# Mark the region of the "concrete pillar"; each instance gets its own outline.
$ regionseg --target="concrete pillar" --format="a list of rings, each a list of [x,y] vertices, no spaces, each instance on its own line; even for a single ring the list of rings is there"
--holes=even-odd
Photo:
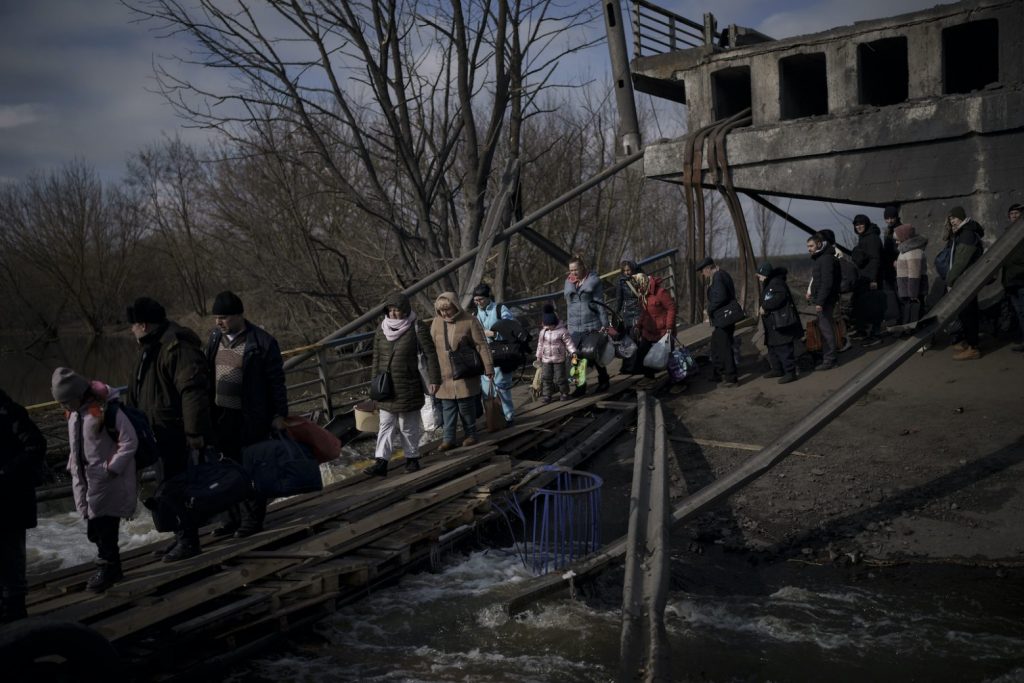
[[[908,28],[906,33],[908,40],[908,100],[940,96],[943,89],[941,24],[931,23]]]
[[[778,63],[774,55],[770,53],[755,56],[750,62],[751,74],[752,100],[752,125],[756,126],[775,123],[779,121],[781,115],[780,94],[780,80]]]

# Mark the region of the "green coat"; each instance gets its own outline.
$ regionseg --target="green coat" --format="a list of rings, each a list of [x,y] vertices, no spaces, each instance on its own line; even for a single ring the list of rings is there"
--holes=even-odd
[[[422,351],[426,357],[428,375],[432,384],[441,385],[441,376],[436,351],[427,326],[417,320],[414,324],[415,335],[406,332],[394,342],[388,341],[379,325],[374,336],[371,378],[390,367],[396,398],[391,401],[382,401],[378,403],[380,409],[393,413],[401,413],[419,410],[424,404],[424,394],[426,390],[422,383],[418,367],[418,352]]]

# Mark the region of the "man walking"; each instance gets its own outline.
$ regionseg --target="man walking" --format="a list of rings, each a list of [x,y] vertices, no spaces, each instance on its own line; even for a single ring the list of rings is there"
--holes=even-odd
[[[127,403],[141,410],[149,421],[156,439],[159,458],[157,473],[161,482],[185,471],[188,467],[190,450],[202,449],[211,439],[212,434],[208,394],[208,377],[200,340],[193,331],[167,319],[164,307],[152,298],[140,297],[127,310],[127,317],[140,348],[139,359],[127,394]],[[200,553],[197,525],[186,522],[176,533],[176,541],[164,555],[164,561],[169,562],[190,558]]]
[[[243,447],[269,439],[272,431],[283,431],[288,413],[287,395],[281,354],[277,340],[263,329],[245,319],[243,301],[231,291],[223,291],[216,296],[212,309],[215,325],[209,336],[205,354],[210,376],[213,380],[211,414],[218,448],[227,457],[241,464]],[[267,500],[259,495],[229,510],[227,523],[213,531],[214,536],[246,537],[263,530]]]
[[[955,206],[949,212],[948,220],[951,231],[950,240],[950,257],[948,273],[946,279],[947,292],[953,288],[962,274],[981,257],[984,247],[982,240],[984,233],[982,226],[972,219],[967,217],[963,207]],[[963,340],[954,345],[955,352],[953,359],[959,361],[979,359],[981,355],[978,348],[979,340],[980,311],[976,295],[960,313],[959,318],[962,328]]]
[[[809,302],[814,305],[820,334],[822,339],[823,361],[814,369],[819,370],[830,370],[837,365],[837,343],[834,324],[834,313],[836,304],[839,300],[841,275],[839,263],[834,254],[836,248],[819,232],[807,240],[807,249],[812,259],[812,282],[808,297]]]
[[[736,386],[738,382],[738,374],[733,350],[735,327],[736,323],[743,317],[742,310],[736,298],[734,283],[730,275],[719,268],[711,257],[706,257],[696,268],[703,276],[708,283],[706,316],[713,329],[711,340],[711,354],[714,367],[714,378],[722,380],[726,386]]]

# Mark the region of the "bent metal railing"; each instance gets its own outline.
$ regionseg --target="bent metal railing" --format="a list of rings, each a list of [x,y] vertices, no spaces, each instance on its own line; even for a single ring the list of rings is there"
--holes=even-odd
[[[696,47],[710,46],[718,43],[720,38],[713,15],[705,14],[703,24],[686,18],[644,0],[633,0],[633,37],[634,57],[656,55]]]

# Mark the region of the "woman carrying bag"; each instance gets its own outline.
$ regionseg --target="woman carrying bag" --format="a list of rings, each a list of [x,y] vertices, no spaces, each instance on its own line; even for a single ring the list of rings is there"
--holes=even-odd
[[[390,397],[377,398],[380,418],[374,465],[364,471],[367,476],[386,476],[390,459],[393,452],[392,437],[397,427],[405,455],[407,472],[414,472],[420,469],[418,446],[423,431],[420,411],[424,404],[424,392],[434,395],[441,383],[441,375],[434,344],[427,326],[418,320],[407,297],[397,292],[388,300],[386,316],[376,331],[374,339],[371,375],[375,382],[385,372],[389,377]],[[419,368],[419,356],[422,352],[424,356],[429,383],[426,387]]]
[[[669,339],[669,351],[671,351],[676,319],[676,305],[669,292],[663,287],[660,279],[643,273],[637,273],[632,276],[633,287],[636,291],[640,313],[637,324],[639,338],[637,355],[641,358],[645,357],[651,348],[667,335]],[[653,377],[657,369],[644,364],[643,371],[646,376]]]
[[[441,400],[443,416],[443,441],[438,450],[442,452],[455,448],[457,420],[461,420],[465,434],[462,446],[471,446],[477,443],[475,422],[481,387],[481,374],[493,380],[493,364],[483,328],[475,317],[461,309],[455,292],[444,292],[435,301],[435,316],[431,324],[430,332],[441,374],[441,384],[435,395]]]

